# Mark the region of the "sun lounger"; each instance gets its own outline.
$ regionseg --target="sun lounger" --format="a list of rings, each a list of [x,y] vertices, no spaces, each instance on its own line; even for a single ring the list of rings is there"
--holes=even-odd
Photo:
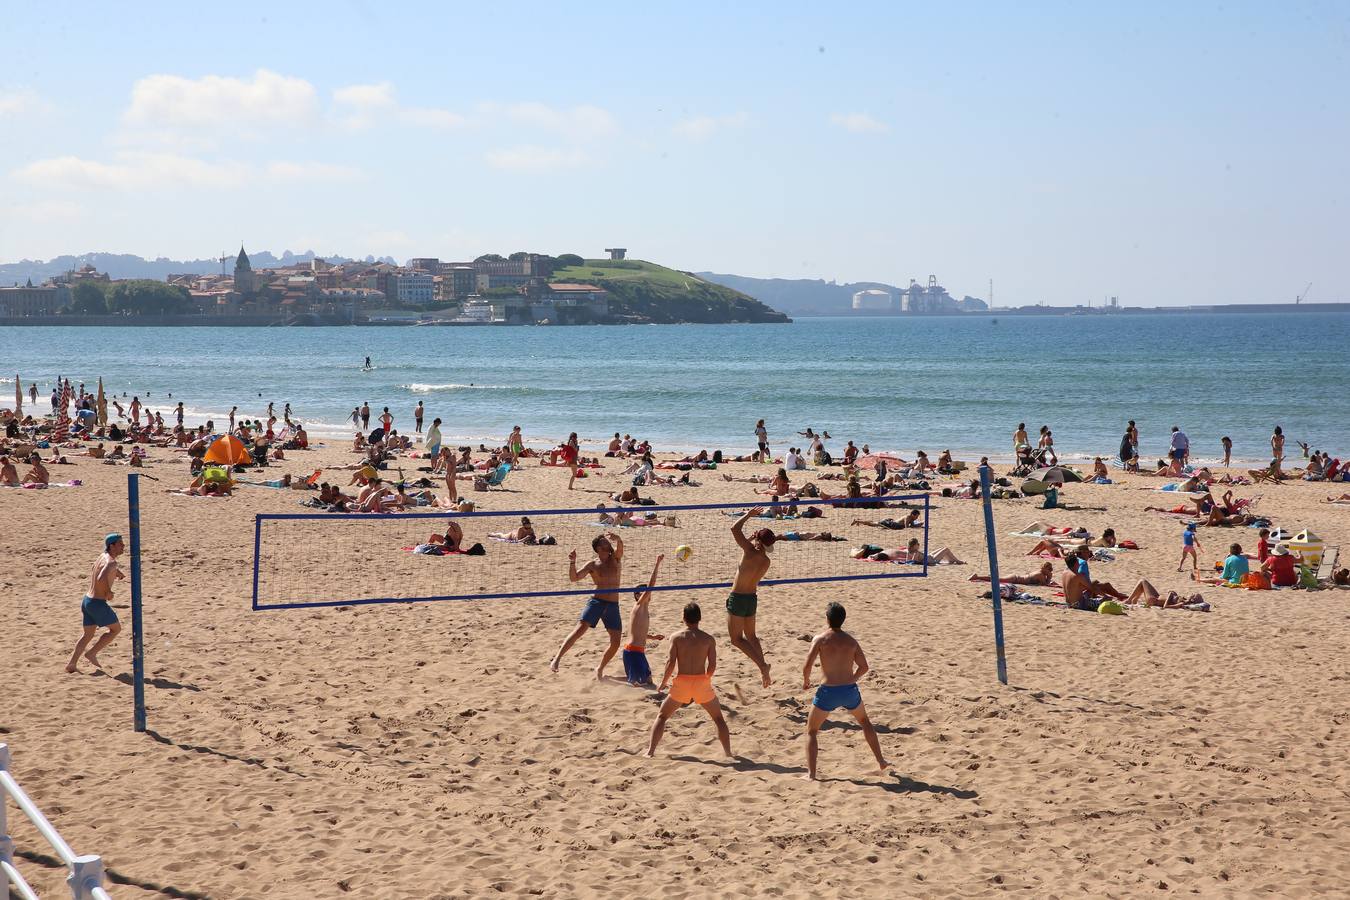
[[[1316,576],[1319,582],[1331,580],[1334,572],[1339,552],[1339,546],[1335,547],[1328,547],[1324,549],[1320,565],[1317,571]]]

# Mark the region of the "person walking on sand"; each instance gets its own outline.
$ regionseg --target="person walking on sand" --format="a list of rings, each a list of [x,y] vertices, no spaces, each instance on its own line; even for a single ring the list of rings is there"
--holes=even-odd
[[[1202,548],[1196,532],[1196,524],[1188,523],[1185,527],[1182,537],[1183,546],[1181,558],[1178,565],[1177,571],[1182,572],[1185,560],[1189,556],[1192,562],[1193,572],[1198,569],[1197,550]]]
[[[578,436],[576,432],[571,432],[561,451],[561,456],[564,464],[569,470],[570,475],[567,489],[572,491],[578,470],[579,447]]]
[[[1284,450],[1285,438],[1282,432],[1282,428],[1277,425],[1274,428],[1270,442],[1272,457],[1272,465],[1273,473],[1277,478],[1282,476],[1281,468],[1284,456]]]
[[[363,402],[360,408],[361,427],[362,431],[369,431],[370,410],[368,402]]]
[[[759,455],[759,461],[762,463],[771,462],[771,457],[766,426],[764,419],[759,419],[754,429],[756,437]]]
[[[1232,446],[1232,442],[1230,436],[1224,436],[1220,439],[1223,450],[1223,457],[1222,464],[1225,468],[1230,467]]]
[[[815,780],[817,771],[818,733],[831,712],[841,707],[847,710],[860,725],[863,735],[877,762],[880,772],[884,774],[891,766],[882,755],[876,732],[865,710],[857,682],[870,668],[860,644],[842,628],[846,615],[846,609],[838,602],[831,602],[826,610],[827,630],[816,636],[811,645],[803,670],[803,690],[810,690],[812,670],[818,660],[821,668],[822,682],[816,691],[807,721],[807,780]]]
[[[1026,431],[1025,423],[1019,423],[1013,436],[1013,441],[1014,459],[1020,458],[1022,449],[1030,447],[1029,441],[1029,437]]]
[[[734,758],[731,751],[729,730],[712,684],[717,662],[715,638],[700,629],[701,609],[697,603],[691,602],[686,605],[683,612],[685,630],[672,638],[670,653],[663,678],[657,692],[664,692],[670,685],[670,692],[661,705],[652,730],[646,756],[653,757],[664,732],[666,723],[676,711],[691,702],[696,702],[703,707],[713,721],[726,758]]]
[[[630,615],[628,641],[621,652],[627,683],[637,686],[651,685],[651,669],[645,652],[648,639],[659,641],[664,637],[659,634],[650,634],[650,601],[660,566],[664,558],[662,553],[656,560],[648,584],[634,592],[634,605]]]
[[[97,655],[119,634],[121,627],[117,616],[108,603],[113,598],[113,583],[125,577],[116,560],[126,550],[120,534],[112,533],[105,537],[105,550],[92,566],[89,591],[82,599],[83,630],[66,668],[66,673],[77,673],[81,655],[97,668],[102,669]],[[108,629],[92,646],[88,646],[100,627]]]
[[[414,410],[415,428],[415,432],[421,434],[424,417],[424,404],[422,400],[419,400]]]
[[[761,515],[764,507],[754,507],[737,519],[731,529],[733,537],[743,553],[736,571],[731,592],[726,601],[729,636],[732,644],[744,653],[759,668],[764,687],[771,685],[770,667],[765,658],[761,643],[756,635],[757,591],[760,581],[767,572],[771,562],[769,554],[778,536],[769,528],[760,528],[747,538],[744,533],[744,527],[749,518]]]
[[[588,577],[594,582],[595,592],[587,603],[576,626],[563,642],[550,664],[550,669],[557,673],[563,655],[590,629],[602,623],[608,633],[609,645],[595,671],[596,679],[602,679],[605,668],[619,650],[622,633],[622,623],[618,599],[624,545],[620,536],[606,532],[591,541],[595,557],[578,571],[576,564],[577,555],[575,549],[569,553],[569,580],[574,583]]]

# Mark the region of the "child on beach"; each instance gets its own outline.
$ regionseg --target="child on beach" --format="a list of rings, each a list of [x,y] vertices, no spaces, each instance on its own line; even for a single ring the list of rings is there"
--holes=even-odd
[[[1181,558],[1177,570],[1179,572],[1183,571],[1184,562],[1189,555],[1192,562],[1193,572],[1198,569],[1197,550],[1202,548],[1196,532],[1196,524],[1188,523],[1183,531],[1182,540],[1183,545]]]
[[[629,621],[628,641],[621,652],[627,682],[632,685],[643,686],[651,684],[651,670],[645,651],[647,640],[660,641],[664,636],[659,634],[649,634],[650,616],[650,599],[664,555],[657,556],[647,587],[634,592],[634,604]]]
[[[716,644],[713,637],[699,628],[701,609],[697,603],[691,602],[684,607],[683,616],[686,630],[672,638],[669,658],[658,692],[664,692],[669,684],[671,691],[662,704],[652,730],[646,756],[653,757],[663,734],[666,722],[677,710],[691,702],[698,702],[713,720],[720,743],[727,758],[732,758],[729,731],[711,682],[716,668]],[[674,683],[670,685],[673,673]]]

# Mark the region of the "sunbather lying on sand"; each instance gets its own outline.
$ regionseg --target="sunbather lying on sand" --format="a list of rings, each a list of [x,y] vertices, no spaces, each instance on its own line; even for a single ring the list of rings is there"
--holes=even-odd
[[[1024,576],[1016,576],[1000,577],[1000,584],[1047,586],[1053,582],[1053,563],[1046,561],[1036,573]],[[971,575],[969,580],[973,582],[991,582],[990,575]]]

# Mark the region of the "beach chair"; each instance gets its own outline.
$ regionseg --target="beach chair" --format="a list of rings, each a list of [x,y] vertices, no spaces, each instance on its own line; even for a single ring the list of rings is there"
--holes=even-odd
[[[1281,479],[1275,475],[1273,466],[1269,466],[1263,469],[1252,469],[1247,471],[1253,480],[1253,484],[1264,483],[1275,485],[1281,484]]]
[[[489,489],[495,487],[501,486],[511,469],[510,463],[503,462],[486,477],[486,487]]]
[[[1334,573],[1339,552],[1339,546],[1335,547],[1328,547],[1324,550],[1320,564],[1316,573],[1316,577],[1319,582],[1327,581],[1331,581]]]

